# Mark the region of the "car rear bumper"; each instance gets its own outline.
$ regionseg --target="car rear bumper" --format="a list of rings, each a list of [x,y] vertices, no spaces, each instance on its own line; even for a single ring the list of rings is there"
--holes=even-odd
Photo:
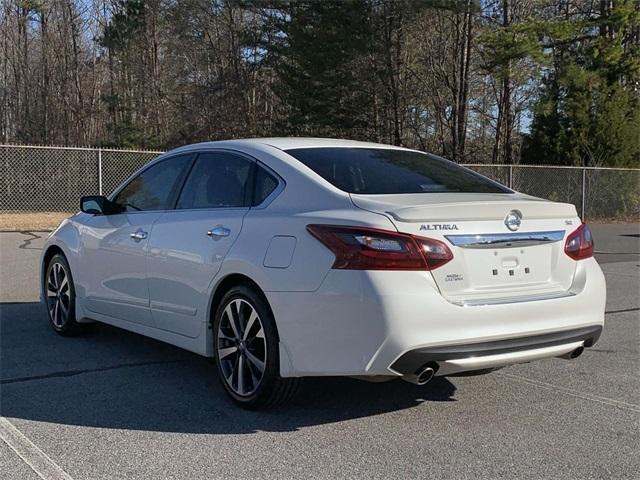
[[[402,375],[415,374],[426,365],[436,363],[441,373],[453,373],[464,370],[490,368],[502,365],[506,363],[519,363],[552,356],[560,356],[568,354],[582,347],[588,348],[596,343],[602,331],[602,325],[592,326],[537,335],[465,344],[425,347],[406,352],[391,365],[390,369]]]
[[[581,346],[589,347],[596,341],[603,326],[606,293],[604,277],[595,260],[591,258],[578,262],[571,294],[539,300],[465,306],[454,304],[441,296],[429,272],[363,271],[331,270],[318,290],[314,292],[266,292],[277,322],[281,348],[281,375],[286,376],[349,375],[406,375],[430,361],[438,363],[438,375],[499,366],[564,355]]]

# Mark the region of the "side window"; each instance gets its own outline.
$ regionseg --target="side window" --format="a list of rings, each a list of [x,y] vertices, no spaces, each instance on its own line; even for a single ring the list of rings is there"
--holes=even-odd
[[[171,208],[169,204],[190,161],[192,155],[181,155],[164,160],[145,170],[126,185],[114,199],[115,203],[123,207],[127,211],[161,210]]]
[[[271,194],[278,184],[278,180],[266,170],[263,168],[258,166],[256,169],[255,186],[252,205],[259,205]]]
[[[246,198],[246,189],[251,170],[254,162],[237,155],[219,152],[213,152],[199,155],[186,181],[177,204],[178,209],[241,207],[247,205]]]

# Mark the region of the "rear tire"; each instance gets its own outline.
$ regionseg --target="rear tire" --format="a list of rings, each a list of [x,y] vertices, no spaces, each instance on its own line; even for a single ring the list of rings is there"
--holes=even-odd
[[[82,332],[83,326],[76,321],[75,310],[75,291],[73,279],[70,268],[66,259],[63,254],[55,254],[48,263],[43,282],[43,293],[45,300],[50,324],[54,331],[59,334],[65,336],[72,336]]]
[[[231,288],[223,297],[216,311],[213,326],[214,353],[220,381],[228,394],[236,404],[243,408],[253,410],[273,407],[288,402],[296,393],[300,382],[300,378],[284,378],[280,376],[279,355],[279,342],[274,318],[268,305],[261,295],[251,288],[241,285]]]

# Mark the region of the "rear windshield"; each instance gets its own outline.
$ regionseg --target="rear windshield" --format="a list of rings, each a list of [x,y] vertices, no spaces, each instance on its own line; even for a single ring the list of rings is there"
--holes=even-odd
[[[330,147],[326,148],[306,148],[292,149],[285,151],[338,188],[349,193],[360,194],[389,194],[459,192],[466,193],[512,193],[509,189],[480,175],[461,167],[454,163],[434,156],[418,152],[392,149]]]

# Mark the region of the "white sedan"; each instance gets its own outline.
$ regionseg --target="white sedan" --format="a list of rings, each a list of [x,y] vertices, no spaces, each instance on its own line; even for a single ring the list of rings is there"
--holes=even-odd
[[[551,357],[574,358],[596,342],[604,325],[605,279],[593,256],[592,235],[571,204],[556,203],[522,194],[440,157],[398,147],[350,141],[303,138],[269,138],[203,143],[182,147],[161,155],[127,180],[110,197],[82,197],[81,211],[64,221],[48,238],[42,254],[42,294],[53,329],[63,335],[77,334],[88,322],[105,322],[215,359],[221,383],[234,401],[247,408],[267,407],[291,398],[302,377],[330,375],[353,376],[373,380],[401,378],[421,385],[433,376],[484,372],[507,365]]]

